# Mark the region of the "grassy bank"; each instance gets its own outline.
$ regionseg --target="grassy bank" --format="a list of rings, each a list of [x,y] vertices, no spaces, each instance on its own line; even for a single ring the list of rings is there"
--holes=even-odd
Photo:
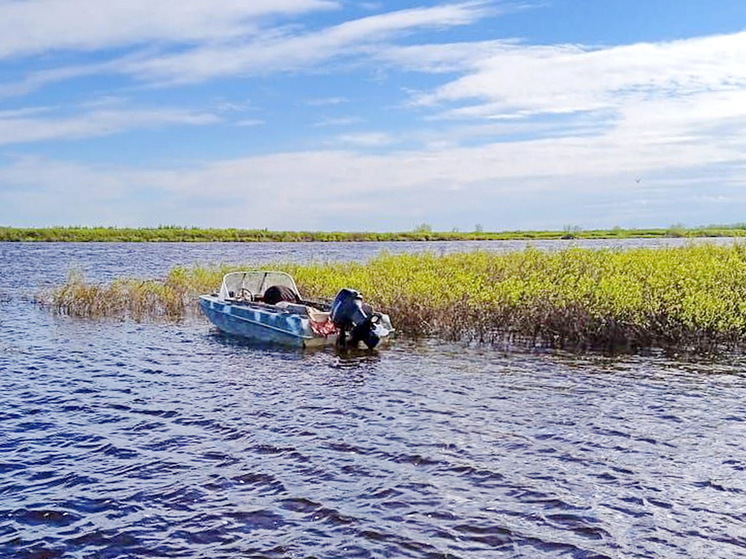
[[[505,254],[481,252],[440,255],[428,254],[382,255],[369,262],[271,266],[291,273],[306,297],[331,297],[344,286],[358,288],[374,306],[390,314],[399,332],[407,336],[439,336],[447,339],[491,343],[511,341],[577,350],[594,349],[613,351],[658,348],[705,353],[719,349],[742,350],[746,345],[746,246],[691,245],[680,249],[591,250],[574,248],[552,253],[531,249]],[[223,274],[234,268],[176,268],[160,281],[122,279],[107,285],[90,284],[75,275],[48,296],[48,303],[60,312],[79,316],[144,318],[157,316],[178,319],[193,311],[198,294],[217,290]]]
[[[598,239],[684,237],[733,237],[746,236],[746,225],[687,228],[676,225],[668,228],[652,229],[636,229],[582,230],[576,227],[569,226],[561,231],[436,232],[423,225],[413,231],[380,233],[372,232],[346,232],[272,231],[261,229],[211,229],[174,227],[168,226],[153,228],[60,227],[40,228],[22,228],[0,227],[0,242],[203,242],[290,242],[313,241],[321,242],[392,241],[504,240]]]

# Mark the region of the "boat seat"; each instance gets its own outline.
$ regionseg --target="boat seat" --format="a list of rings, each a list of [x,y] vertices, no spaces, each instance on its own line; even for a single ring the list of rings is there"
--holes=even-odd
[[[308,305],[293,303],[285,301],[280,301],[275,306],[285,310],[307,316],[312,320],[316,322],[327,322],[330,318],[330,312],[323,311]]]
[[[294,303],[286,301],[278,301],[274,306],[295,313],[309,315],[309,307],[305,305],[301,304]]]
[[[330,320],[331,313],[329,312],[319,310],[315,308],[309,306],[307,309],[307,313],[313,322],[326,322]]]

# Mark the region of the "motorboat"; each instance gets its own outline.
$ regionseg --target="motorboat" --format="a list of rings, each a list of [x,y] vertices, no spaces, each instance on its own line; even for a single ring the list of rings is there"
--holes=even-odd
[[[204,313],[217,328],[226,333],[261,342],[268,342],[303,347],[311,347],[335,344],[348,347],[362,344],[372,349],[394,332],[389,316],[373,310],[358,291],[347,288],[341,289],[332,301],[313,301],[302,298],[294,280],[288,273],[278,271],[254,270],[227,273],[224,277],[219,292],[200,296],[199,303]]]

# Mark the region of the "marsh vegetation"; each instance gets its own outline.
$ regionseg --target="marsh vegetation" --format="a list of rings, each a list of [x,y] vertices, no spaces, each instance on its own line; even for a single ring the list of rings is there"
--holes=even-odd
[[[577,239],[609,239],[683,237],[738,237],[746,235],[746,224],[687,228],[679,223],[666,228],[638,229],[625,229],[618,227],[606,230],[584,230],[575,225],[566,225],[561,231],[484,231],[481,225],[476,225],[474,231],[462,232],[455,230],[444,232],[434,231],[430,224],[424,223],[415,227],[412,231],[392,232],[291,231],[272,231],[265,229],[208,229],[192,227],[163,226],[151,228],[80,227],[23,228],[0,227],[0,242],[287,242],[428,241],[528,240]]]
[[[291,273],[306,298],[332,297],[341,287],[356,287],[375,307],[390,314],[400,334],[407,336],[438,336],[446,339],[488,344],[518,343],[576,350],[632,351],[654,348],[703,353],[719,350],[741,350],[746,344],[746,245],[735,244],[727,246],[699,245],[665,249],[597,250],[574,248],[550,253],[531,248],[511,253],[475,252],[438,255],[430,253],[394,255],[385,253],[365,263],[356,262],[261,265]],[[256,267],[248,263],[244,266],[176,267],[160,280],[119,279],[108,284],[87,283],[80,275],[73,272],[65,283],[43,297],[47,304],[59,312],[75,316],[178,320],[195,312],[198,295],[216,291],[225,272]]]

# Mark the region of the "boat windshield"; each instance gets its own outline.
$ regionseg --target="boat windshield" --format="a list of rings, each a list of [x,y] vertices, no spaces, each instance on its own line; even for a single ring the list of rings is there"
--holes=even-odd
[[[284,286],[292,289],[295,294],[299,295],[297,287],[292,277],[286,273],[275,271],[248,271],[246,272],[232,272],[224,276],[219,295],[219,299],[223,300],[236,298],[239,297],[243,290],[248,290],[252,298],[256,299],[263,296],[267,288],[274,286]]]

